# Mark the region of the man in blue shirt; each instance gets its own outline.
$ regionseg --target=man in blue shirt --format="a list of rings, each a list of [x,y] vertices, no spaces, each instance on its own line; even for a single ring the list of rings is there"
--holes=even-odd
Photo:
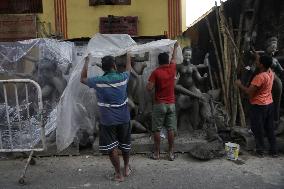
[[[96,90],[97,100],[97,104],[99,108],[100,118],[100,136],[99,147],[100,151],[107,152],[112,163],[115,169],[115,176],[114,180],[120,182],[124,181],[124,177],[129,176],[131,171],[129,164],[129,154],[131,147],[131,128],[129,123],[130,121],[130,115],[127,104],[128,99],[127,96],[127,85],[129,78],[129,73],[131,66],[130,56],[127,55],[126,71],[121,73],[117,72],[117,68],[115,62],[115,58],[112,56],[106,56],[102,58],[102,70],[105,72],[103,76],[99,76],[88,78],[87,75],[89,58],[85,57],[85,63],[81,73],[81,82],[86,85]],[[121,149],[124,162],[124,173],[121,175],[120,166],[120,161],[118,153],[118,149]]]

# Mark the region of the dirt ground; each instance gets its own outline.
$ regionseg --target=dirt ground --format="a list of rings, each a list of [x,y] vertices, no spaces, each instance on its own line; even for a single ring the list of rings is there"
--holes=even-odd
[[[0,160],[0,189],[35,189],[39,188],[44,189],[59,189],[63,188],[70,189],[88,188],[93,189],[114,189],[118,188],[141,189],[148,189],[152,188],[159,189],[204,189],[219,188],[248,189],[284,189],[284,156],[282,155],[277,159],[268,157],[262,158],[258,158],[247,154],[240,157],[243,163],[236,163],[225,159],[225,158],[208,161],[198,161],[192,158],[187,154],[178,154],[178,158],[172,162],[168,161],[163,154],[162,159],[157,161],[148,159],[146,155],[136,155],[132,156],[130,161],[132,166],[133,172],[123,183],[118,183],[111,180],[113,170],[107,156],[96,156],[88,155],[76,156],[54,157],[36,158],[36,165],[30,166],[27,173],[26,178],[27,184],[23,186],[19,186],[17,182],[25,163],[26,159],[9,159],[2,157]]]

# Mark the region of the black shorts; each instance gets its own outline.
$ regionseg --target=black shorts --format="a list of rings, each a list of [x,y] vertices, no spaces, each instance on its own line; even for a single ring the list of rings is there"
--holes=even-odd
[[[104,153],[108,153],[112,151],[113,149],[118,148],[124,153],[129,153],[131,149],[131,130],[130,123],[127,123],[123,124],[107,126],[105,125],[100,125],[100,130],[99,134],[100,138],[99,143],[99,150]]]

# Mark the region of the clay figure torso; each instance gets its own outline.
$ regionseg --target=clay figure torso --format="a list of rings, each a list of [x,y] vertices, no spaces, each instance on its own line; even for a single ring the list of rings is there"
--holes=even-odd
[[[190,63],[191,57],[191,49],[186,50],[186,48],[183,52],[184,59],[183,63],[177,66],[177,70],[178,80],[176,84],[177,101],[177,105],[179,120],[179,125],[182,125],[181,117],[185,112],[190,118],[190,123],[193,129],[196,129],[200,127],[200,123],[210,119],[210,108],[209,103],[199,99],[204,99],[205,95],[196,87],[196,82],[200,82],[208,76],[202,77],[198,71],[196,66]]]
[[[180,76],[178,83],[179,84],[191,91],[194,92],[200,93],[200,91],[196,86],[194,82],[193,75],[196,70],[195,70],[196,68],[192,65],[190,63],[187,65],[180,65],[178,69],[178,74],[179,72]]]

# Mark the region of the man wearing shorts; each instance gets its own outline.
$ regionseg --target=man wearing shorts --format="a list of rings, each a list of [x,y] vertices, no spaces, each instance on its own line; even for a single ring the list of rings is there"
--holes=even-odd
[[[100,118],[100,136],[99,147],[100,151],[107,153],[115,170],[114,180],[120,182],[124,181],[124,178],[130,175],[131,170],[129,166],[129,154],[131,147],[131,128],[129,123],[130,121],[130,115],[127,104],[127,85],[129,78],[129,72],[131,67],[129,54],[127,56],[126,71],[121,73],[117,72],[117,70],[114,57],[110,56],[106,56],[102,58],[102,70],[105,72],[103,76],[98,76],[90,78],[87,77],[89,57],[86,57],[85,64],[81,73],[81,82],[86,85],[96,90],[97,104],[99,108]],[[120,169],[120,160],[119,158],[118,149],[121,149],[124,162],[124,170],[122,175]]]
[[[160,132],[163,126],[167,129],[168,142],[169,146],[169,160],[173,161],[175,157],[174,154],[174,137],[176,130],[176,120],[175,99],[174,88],[175,84],[176,66],[176,49],[179,43],[175,43],[172,58],[169,63],[169,57],[168,53],[160,53],[158,56],[159,67],[154,70],[151,74],[149,78],[147,86],[147,90],[151,91],[154,87],[155,91],[155,102],[153,106],[152,119],[152,131],[154,134],[154,152],[151,157],[151,158],[156,160],[160,158]]]

